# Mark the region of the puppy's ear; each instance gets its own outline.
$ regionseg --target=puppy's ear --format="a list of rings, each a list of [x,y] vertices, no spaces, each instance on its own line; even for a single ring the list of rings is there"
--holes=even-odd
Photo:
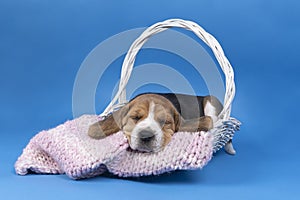
[[[174,132],[178,132],[178,130],[179,130],[182,119],[181,119],[180,115],[176,109],[174,107],[173,112],[174,120],[175,128]]]
[[[92,138],[96,139],[100,139],[110,135],[117,132],[121,130],[123,126],[123,119],[128,112],[129,110],[129,103],[118,110],[114,112],[105,118],[105,119],[95,123],[90,126],[88,131],[88,135]]]

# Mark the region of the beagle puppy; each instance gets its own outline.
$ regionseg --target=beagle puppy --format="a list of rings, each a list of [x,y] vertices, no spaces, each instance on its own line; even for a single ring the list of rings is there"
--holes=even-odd
[[[101,121],[97,122],[89,127],[88,134],[91,138],[100,139],[122,130],[127,138],[131,149],[143,152],[157,152],[164,148],[170,141],[173,134],[179,131],[193,132],[200,131],[207,131],[211,129],[223,107],[219,100],[215,97],[211,96],[195,96],[182,94],[166,93],[145,93],[137,96],[124,106],[111,114]]]

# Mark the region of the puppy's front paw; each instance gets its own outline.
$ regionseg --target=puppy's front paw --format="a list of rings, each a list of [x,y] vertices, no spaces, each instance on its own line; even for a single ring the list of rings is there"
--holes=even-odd
[[[200,117],[200,122],[199,124],[198,131],[204,131],[206,132],[213,128],[213,121],[211,117],[209,116],[202,116],[204,117]]]
[[[101,139],[105,137],[106,137],[106,136],[101,128],[101,127],[98,122],[94,124],[93,124],[89,127],[88,134],[91,138],[97,139]]]

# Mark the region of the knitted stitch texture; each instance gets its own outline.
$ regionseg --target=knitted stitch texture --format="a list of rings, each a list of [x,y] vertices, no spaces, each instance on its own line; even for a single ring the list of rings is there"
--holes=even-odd
[[[121,131],[103,139],[99,140],[91,139],[87,134],[89,126],[99,120],[99,117],[94,115],[84,115],[76,119],[69,121],[52,129],[46,131],[42,131],[32,138],[15,164],[16,173],[20,175],[25,175],[30,172],[48,174],[65,174],[73,179],[79,179],[92,177],[100,175],[108,170],[110,172],[121,177],[134,177],[150,175],[156,175],[176,170],[199,169],[206,165],[211,158],[213,153],[213,137],[210,133],[200,132],[191,133],[183,132],[178,132],[174,134],[171,141],[162,151],[155,153],[144,153],[130,150],[126,137]]]

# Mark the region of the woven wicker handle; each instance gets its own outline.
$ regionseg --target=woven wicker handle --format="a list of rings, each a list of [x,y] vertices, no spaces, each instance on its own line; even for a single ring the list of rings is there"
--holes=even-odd
[[[119,87],[118,91],[115,96],[107,107],[101,115],[104,116],[111,112],[116,108],[122,105],[127,102],[126,97],[126,86],[129,80],[134,64],[137,54],[142,47],[152,35],[159,33],[173,27],[177,27],[186,29],[192,31],[211,48],[217,60],[225,75],[226,90],[224,100],[224,106],[222,111],[219,116],[219,120],[228,120],[230,116],[231,108],[231,104],[235,94],[235,90],[234,75],[233,69],[230,63],[224,54],[222,47],[219,43],[211,34],[207,33],[204,29],[194,22],[180,19],[170,19],[165,21],[157,23],[153,25],[148,28],[134,41],[129,50],[123,62]],[[116,106],[115,104],[118,99],[118,103]]]

